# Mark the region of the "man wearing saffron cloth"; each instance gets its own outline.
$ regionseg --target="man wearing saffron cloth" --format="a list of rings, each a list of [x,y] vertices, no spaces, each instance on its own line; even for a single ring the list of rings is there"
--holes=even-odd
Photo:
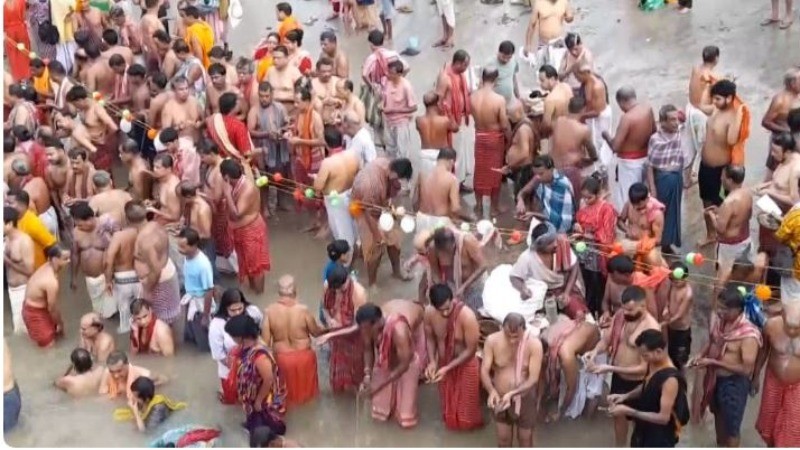
[[[464,183],[468,175],[474,172],[474,155],[471,147],[468,142],[468,133],[469,120],[471,113],[470,96],[465,73],[469,69],[470,55],[464,50],[457,50],[453,55],[452,62],[444,67],[438,77],[436,84],[436,93],[441,101],[441,108],[451,120],[459,129],[450,136],[450,145],[458,154],[456,164],[456,175],[465,191]]]
[[[218,147],[223,157],[232,157],[240,163],[246,172],[250,170],[250,164],[249,157],[254,147],[246,124],[236,117],[238,98],[237,94],[230,92],[225,92],[219,98],[219,112],[213,114],[206,119],[206,127],[209,137]]]
[[[454,299],[452,290],[445,284],[435,284],[429,290],[430,305],[425,308],[424,320],[429,364],[425,371],[425,376],[430,382],[439,383],[439,393],[443,419],[448,430],[467,431],[483,426],[482,409],[480,391],[480,364],[476,354],[480,332],[478,321],[474,312],[458,299]]]
[[[764,328],[764,346],[759,354],[753,379],[756,383],[765,362],[767,364],[761,396],[761,402],[756,429],[768,447],[800,447],[800,429],[795,422],[800,415],[800,299],[794,298],[789,299],[783,298],[782,303],[782,315],[768,319]]]
[[[258,294],[263,293],[265,273],[270,269],[269,241],[267,225],[260,213],[260,202],[259,191],[254,182],[244,175],[242,165],[231,159],[225,159],[220,165],[220,172],[226,184],[223,188],[229,215],[229,229],[233,237],[233,245],[237,255],[239,266],[239,282],[247,280],[250,288]]]
[[[297,109],[296,126],[296,134],[287,140],[292,153],[292,170],[295,182],[308,186],[314,183],[313,178],[317,173],[325,156],[324,126],[321,116],[312,105],[312,92],[308,89],[302,87],[295,97]],[[327,225],[319,212],[319,204],[315,199],[301,200],[301,204],[310,210],[314,216],[313,221],[304,231],[318,231],[317,237],[323,237],[328,231]]]
[[[744,298],[735,285],[728,285],[719,295],[717,299],[716,313],[712,313],[709,330],[709,341],[698,355],[689,361],[688,367],[706,368],[702,383],[696,382],[691,415],[696,422],[701,421],[708,407],[715,417],[716,444],[720,447],[738,447],[740,443],[740,432],[746,406],[751,387],[751,381],[759,349],[762,345],[762,335],[758,328],[749,321],[744,312]]]
[[[475,123],[475,145],[474,150],[475,168],[473,180],[473,186],[476,202],[475,211],[478,218],[483,218],[483,201],[485,196],[490,198],[492,216],[500,215],[499,202],[499,197],[502,180],[502,173],[497,170],[503,168],[505,159],[506,139],[510,140],[510,126],[507,114],[505,98],[494,91],[495,84],[499,75],[498,67],[488,66],[483,69],[481,87],[472,94],[470,100],[471,113]]]

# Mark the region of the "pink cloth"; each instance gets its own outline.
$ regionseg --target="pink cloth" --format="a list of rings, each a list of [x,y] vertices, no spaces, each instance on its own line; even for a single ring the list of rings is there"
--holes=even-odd
[[[646,217],[649,222],[654,221],[657,213],[664,213],[665,209],[665,205],[652,196],[650,196],[647,203],[646,210]]]
[[[404,78],[400,78],[399,83],[395,84],[388,81],[384,87],[383,96],[383,107],[384,111],[395,109],[416,107],[417,105],[412,86],[408,80]],[[403,124],[409,122],[414,114],[412,113],[384,113],[386,125],[391,126]]]
[[[181,172],[180,176],[181,180],[190,182],[196,185],[200,185],[200,168],[201,162],[194,143],[191,139],[182,136],[179,140],[179,152],[181,163]]]
[[[362,71],[362,76],[373,84],[377,84],[383,86],[386,82],[386,77],[388,74],[388,63],[394,60],[399,60],[399,54],[392,50],[386,49],[381,47],[366,57]]]

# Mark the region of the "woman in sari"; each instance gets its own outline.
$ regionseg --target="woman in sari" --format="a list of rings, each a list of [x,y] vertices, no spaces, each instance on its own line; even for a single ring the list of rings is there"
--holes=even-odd
[[[230,288],[223,293],[217,311],[209,325],[209,343],[212,357],[217,363],[219,376],[222,389],[219,395],[220,402],[227,404],[236,404],[236,384],[228,382],[231,370],[237,368],[238,363],[235,359],[233,350],[236,346],[236,342],[225,330],[226,323],[232,318],[244,314],[253,318],[257,323],[261,323],[263,315],[258,307],[249,303],[238,288]]]
[[[249,432],[253,433],[257,427],[268,426],[279,435],[285,434],[286,428],[284,420],[286,391],[284,383],[280,376],[276,362],[270,350],[259,341],[260,331],[258,323],[251,317],[245,314],[241,314],[228,320],[225,326],[225,332],[229,334],[237,344],[241,361],[237,371],[237,389],[238,399],[242,405],[246,418],[245,424]]]
[[[575,219],[574,232],[587,241],[601,246],[578,254],[582,274],[586,288],[586,302],[590,311],[599,317],[601,313],[601,303],[604,295],[607,275],[606,266],[606,258],[602,255],[604,246],[609,246],[614,242],[617,216],[612,204],[600,195],[601,187],[601,181],[594,177],[589,177],[583,181],[581,192],[583,199],[583,204],[576,214]]]
[[[142,432],[155,427],[166,421],[173,412],[186,408],[186,403],[180,402],[176,402],[161,394],[155,394],[155,384],[153,380],[144,376],[140,376],[134,380],[130,387],[132,395],[128,399],[128,408],[119,408],[114,411],[114,419],[118,421],[135,420],[137,428]]]
[[[278,46],[280,38],[277,32],[270,32],[263,41],[258,44],[254,52],[254,61],[256,61],[256,76],[259,83],[266,80],[267,73],[273,65],[272,51]]]
[[[30,41],[26,21],[26,6],[27,4],[25,0],[5,0],[4,4],[3,27],[5,34],[5,52],[10,68],[10,72],[15,82],[19,82],[30,77],[30,70],[28,54],[30,50]],[[17,48],[17,44],[21,44],[25,47],[21,50]]]

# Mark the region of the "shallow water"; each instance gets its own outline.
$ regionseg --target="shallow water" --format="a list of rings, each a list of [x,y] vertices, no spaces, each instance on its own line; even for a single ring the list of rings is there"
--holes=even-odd
[[[643,15],[633,1],[579,0],[575,28],[583,35],[612,91],[624,83],[637,87],[640,96],[657,107],[669,101],[681,107],[685,104],[689,70],[698,60],[702,46],[714,43],[722,48],[721,72],[736,74],[742,95],[753,106],[753,132],[747,154],[748,184],[754,184],[762,178],[767,136],[757,124],[789,64],[800,62],[799,27],[786,32],[758,27],[759,18],[769,13],[766,2],[738,3],[734,9],[724,0],[698,2],[693,13],[682,16],[667,10]],[[50,350],[37,350],[27,338],[7,337],[24,403],[19,427],[4,437],[12,446],[103,447],[143,446],[166,428],[192,423],[222,427],[221,443],[227,446],[246,446],[246,433],[241,429],[242,413],[238,406],[220,406],[215,395],[219,385],[214,361],[188,346],[181,346],[175,359],[141,356],[133,358],[134,363],[168,375],[171,381],[160,391],[175,399],[188,402],[188,409],[175,414],[157,431],[142,436],[131,423],[114,423],[110,413],[125,402],[97,398],[72,400],[51,385],[68,366],[68,356],[77,341],[78,318],[91,308],[81,281],[77,292],[70,292],[66,280],[62,284],[62,301],[67,337]],[[367,446],[442,447],[495,446],[494,430],[488,417],[485,428],[470,433],[454,433],[443,429],[435,386],[420,387],[420,423],[413,431],[401,430],[395,423],[379,424],[370,418],[368,405],[362,402],[358,408],[353,395],[332,396],[327,389],[327,375],[321,367],[322,396],[316,401],[291,411],[287,416],[288,436],[306,446],[363,447]],[[315,310],[321,294],[321,273],[325,258],[324,244],[296,231],[303,226],[293,212],[269,221],[273,265],[265,295],[247,298],[263,308],[276,297],[275,280],[285,272],[297,276],[300,299]],[[457,43],[471,53],[474,63],[481,64],[492,57],[500,40],[510,38],[519,45],[529,16],[519,7],[508,8],[514,19],[506,25],[498,25],[504,9],[462,0],[459,4]],[[395,45],[401,50],[409,37],[418,36],[423,54],[411,59],[411,79],[419,99],[433,84],[435,73],[452,55],[429,47],[438,36],[440,22],[427,0],[413,0],[414,15],[398,14],[395,26]],[[600,414],[594,419],[565,420],[555,424],[538,426],[536,445],[557,447],[614,445],[610,419]],[[231,31],[231,47],[239,53],[249,53],[266,26],[275,25],[272,3],[242,0],[246,14],[238,28]],[[306,45],[315,57],[319,51],[317,37],[330,10],[327,1],[293,1],[297,16],[304,21],[313,16],[324,19],[306,27]],[[370,301],[416,296],[416,282],[402,283],[390,278],[389,264],[383,262],[378,287],[370,290]],[[695,187],[686,195],[684,221],[685,251],[689,251],[703,229]],[[351,71],[355,75],[368,51],[363,34],[340,38],[350,57]],[[742,446],[764,446],[753,429],[758,406],[758,398],[750,401],[742,429]],[[713,446],[713,428],[707,425],[685,429],[681,446]],[[696,297],[695,347],[703,343],[708,306],[707,291],[700,288]],[[534,73],[523,65],[519,80],[523,88],[533,86]],[[5,335],[9,335],[10,314],[6,307],[4,321]],[[117,337],[118,347],[128,349],[127,336]],[[511,260],[515,253],[506,252],[491,259]],[[223,283],[228,287],[235,282],[228,277]],[[714,269],[707,264],[704,270],[707,274]]]

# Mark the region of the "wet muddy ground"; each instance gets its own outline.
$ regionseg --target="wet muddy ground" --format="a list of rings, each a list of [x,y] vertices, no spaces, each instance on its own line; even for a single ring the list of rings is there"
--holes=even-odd
[[[800,25],[788,31],[759,27],[758,22],[768,14],[768,3],[718,0],[698,1],[692,14],[680,15],[669,9],[651,13],[639,12],[634,0],[576,0],[578,14],[571,28],[581,33],[585,44],[594,52],[600,71],[613,91],[623,84],[631,85],[656,108],[670,101],[682,108],[686,101],[689,69],[700,60],[702,46],[716,44],[722,49],[720,73],[736,75],[740,93],[753,109],[754,124],[747,155],[747,183],[754,184],[762,178],[768,137],[758,124],[772,94],[781,85],[784,69],[800,62]],[[24,403],[19,427],[5,437],[13,446],[60,447],[120,447],[143,446],[167,428],[192,423],[221,426],[224,446],[246,446],[246,434],[239,426],[243,417],[240,407],[218,404],[216,366],[209,356],[184,345],[173,359],[134,357],[133,362],[171,377],[162,392],[175,399],[188,402],[188,409],[173,415],[160,429],[142,436],[131,423],[113,423],[111,412],[125,402],[98,398],[73,400],[53,387],[52,381],[66,370],[69,354],[77,342],[78,318],[91,308],[82,283],[72,293],[65,278],[61,290],[67,337],[50,350],[36,349],[28,339],[9,335],[10,314],[6,306],[4,325]],[[381,424],[371,420],[367,403],[357,403],[353,396],[333,396],[328,392],[326,372],[321,368],[322,395],[317,401],[291,411],[287,416],[288,436],[307,446],[357,447],[376,446],[474,447],[495,445],[494,430],[487,415],[487,427],[471,433],[454,433],[444,430],[435,386],[423,386],[419,393],[420,423],[413,431],[401,430],[395,423]],[[303,222],[292,212],[269,221],[273,267],[266,294],[248,299],[263,308],[276,298],[276,278],[287,272],[297,276],[301,301],[316,309],[321,295],[321,271],[325,261],[324,243],[297,232]],[[524,7],[508,6],[512,21],[502,21],[504,7],[483,5],[474,0],[461,0],[457,2],[457,47],[468,49],[476,65],[491,60],[501,39],[521,44],[529,14]],[[428,0],[411,0],[414,14],[398,14],[395,23],[395,47],[400,51],[411,37],[419,38],[422,54],[409,59],[412,69],[410,76],[418,97],[433,86],[435,75],[452,53],[429,48],[438,37],[440,21]],[[566,420],[537,428],[537,446],[613,446],[612,422],[600,413],[595,419]],[[275,26],[273,2],[243,0],[244,21],[229,35],[235,54],[248,54],[268,26]],[[315,57],[319,53],[318,35],[329,24],[341,30],[341,24],[324,22],[330,6],[322,0],[291,2],[302,22],[316,16],[319,20],[307,28],[305,45]],[[402,283],[389,277],[389,265],[384,261],[377,288],[370,290],[370,301],[381,302],[393,298],[410,298],[416,294],[416,282]],[[698,195],[695,187],[686,193],[684,220],[685,253],[703,232]],[[349,55],[354,79],[368,50],[364,34],[340,37]],[[713,428],[707,420],[706,425],[684,429],[681,446],[713,446]],[[695,346],[705,341],[708,291],[700,286],[696,299]],[[742,446],[764,446],[754,429],[758,398],[751,399],[742,428]],[[532,87],[535,73],[522,63],[521,86]],[[128,349],[127,336],[117,336],[118,347]],[[229,287],[235,281],[228,277],[223,283]],[[703,270],[709,275],[713,269],[708,263]],[[703,253],[712,258],[710,247]]]

